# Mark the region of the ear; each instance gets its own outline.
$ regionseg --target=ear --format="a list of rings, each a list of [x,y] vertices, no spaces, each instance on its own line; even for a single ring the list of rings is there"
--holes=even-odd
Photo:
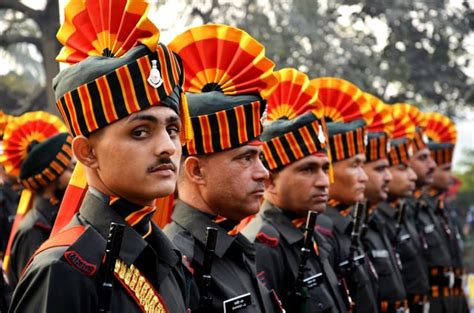
[[[84,136],[78,136],[73,139],[72,146],[73,153],[77,160],[88,168],[97,169],[99,165],[90,140]]]
[[[203,159],[196,156],[189,156],[185,159],[182,170],[183,170],[187,179],[195,184],[201,185],[205,184],[205,163],[206,163]]]

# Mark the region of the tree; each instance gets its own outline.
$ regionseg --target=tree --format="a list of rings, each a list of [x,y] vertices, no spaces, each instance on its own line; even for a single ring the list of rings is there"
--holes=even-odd
[[[5,104],[6,108],[13,113],[17,114],[32,109],[46,109],[57,114],[55,106],[55,98],[51,87],[53,78],[59,71],[59,64],[54,60],[60,49],[60,45],[55,36],[59,26],[59,5],[57,0],[47,0],[44,9],[36,10],[24,4],[19,0],[1,0],[0,5],[0,13],[5,26],[0,36],[0,45],[3,49],[2,55],[9,58],[14,68],[0,80],[0,91],[14,103]],[[19,90],[17,83],[21,81],[25,85],[25,89]],[[45,102],[40,104],[35,101]]]
[[[460,107],[474,106],[474,79],[466,75],[465,70],[473,56],[466,52],[466,38],[473,34],[474,14],[468,1],[464,1],[463,6],[456,7],[443,0],[390,1],[376,0],[341,0],[337,1],[315,0],[278,0],[266,1],[246,0],[238,1],[216,0],[199,1],[195,0],[183,0],[186,4],[183,10],[176,15],[187,15],[186,24],[196,24],[196,19],[202,23],[224,23],[244,28],[265,45],[269,56],[276,62],[277,68],[294,67],[306,72],[310,77],[329,76],[341,77],[353,82],[361,88],[377,95],[388,103],[404,101],[438,110],[452,116],[459,112]],[[160,0],[158,6],[167,1]]]

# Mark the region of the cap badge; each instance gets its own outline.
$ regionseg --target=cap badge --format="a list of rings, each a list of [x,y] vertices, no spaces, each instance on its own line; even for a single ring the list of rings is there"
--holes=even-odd
[[[152,68],[150,72],[149,76],[147,80],[150,85],[155,88],[157,88],[161,86],[163,82],[161,76],[160,72],[157,67],[157,60],[152,60]]]
[[[364,142],[364,146],[367,146],[369,141],[368,136],[368,134],[366,133],[364,133],[363,142]]]
[[[430,141],[429,140],[428,136],[424,133],[423,132],[422,139],[425,144],[426,144]]]
[[[263,126],[266,126],[268,117],[267,109],[266,107],[261,117],[260,122]]]
[[[326,140],[323,130],[321,125],[319,125],[318,134],[318,139],[321,144],[324,144]]]

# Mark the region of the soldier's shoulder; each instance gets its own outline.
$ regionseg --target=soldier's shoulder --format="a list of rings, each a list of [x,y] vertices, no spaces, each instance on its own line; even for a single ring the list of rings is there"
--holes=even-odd
[[[194,259],[194,251],[195,239],[191,233],[187,230],[181,226],[174,222],[170,222],[172,223],[167,224],[163,229],[164,234],[169,238],[173,245],[177,247],[183,255],[186,260],[190,262]]]
[[[318,217],[316,227],[317,232],[321,234],[326,237],[332,237],[334,234],[334,223],[330,217],[324,214],[320,214]]]
[[[257,214],[245,227],[241,232],[249,241],[271,247],[277,247],[280,241],[280,234],[276,228],[272,224],[268,219],[265,219],[261,214]]]
[[[50,238],[41,245],[30,260],[27,266],[27,271],[30,267],[38,269],[39,268],[52,266],[55,264],[65,264],[81,274],[87,276],[94,276],[99,268],[105,251],[106,241],[92,226],[76,225],[61,231]]]

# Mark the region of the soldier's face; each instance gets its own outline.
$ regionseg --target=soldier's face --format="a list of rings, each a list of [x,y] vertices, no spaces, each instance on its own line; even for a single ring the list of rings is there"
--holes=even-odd
[[[325,209],[328,197],[329,179],[328,174],[330,163],[327,155],[310,155],[287,166],[278,172],[272,173],[266,184],[265,198],[275,205],[282,209],[291,211],[301,216],[306,216],[308,210],[323,212]]]
[[[387,199],[389,190],[388,186],[390,181],[392,180],[392,176],[389,170],[389,163],[387,159],[375,160],[377,161],[369,162],[364,164],[364,170],[368,177],[368,180],[366,184],[365,195],[366,199],[370,202],[374,204]]]
[[[175,189],[181,153],[181,147],[179,136],[181,126],[179,116],[171,109],[160,105],[131,115],[104,128],[89,138],[96,161],[88,166],[93,171],[88,171],[88,175],[92,174],[91,181],[98,186],[100,191],[121,197],[138,204],[150,204],[156,198],[171,194]]]
[[[433,174],[436,167],[436,163],[434,161],[431,157],[430,152],[428,148],[424,148],[416,152],[410,159],[410,166],[417,175],[417,179],[416,184],[420,187],[431,184],[433,181]]]
[[[344,204],[354,204],[364,199],[364,192],[368,178],[363,169],[363,165],[365,161],[365,154],[357,154],[351,158],[333,163],[334,177],[334,183],[331,184],[329,188],[329,197]]]
[[[432,187],[436,188],[436,189],[444,191],[448,189],[452,183],[453,181],[453,176],[451,170],[451,165],[449,162],[448,164],[444,164],[440,166],[437,166],[434,172],[433,176],[433,180]]]
[[[399,164],[399,165],[390,166],[389,170],[392,176],[392,179],[388,185],[389,189],[389,194],[394,197],[407,197],[413,195],[416,186],[415,184],[417,177],[415,173],[408,164]]]
[[[204,172],[205,183],[201,193],[208,206],[216,213],[234,221],[239,221],[246,217],[254,214],[258,212],[260,204],[260,200],[264,192],[264,182],[269,175],[261,160],[263,154],[261,146],[246,145],[245,146],[216,153],[203,158],[202,169]]]

